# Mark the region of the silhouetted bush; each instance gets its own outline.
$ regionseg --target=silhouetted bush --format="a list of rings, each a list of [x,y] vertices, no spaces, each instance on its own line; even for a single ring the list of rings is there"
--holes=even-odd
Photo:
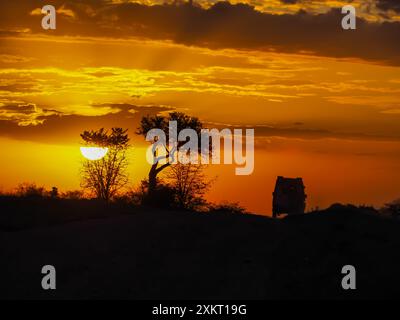
[[[128,201],[133,204],[139,206],[144,204],[145,202],[146,195],[148,192],[148,181],[146,180],[142,180],[138,186],[138,187],[132,189],[126,192],[125,196],[129,199]]]
[[[209,205],[209,212],[212,213],[222,213],[241,214],[245,214],[247,213],[245,209],[238,204],[240,203],[235,203],[223,202],[225,203],[218,204],[214,205],[216,204]]]
[[[52,187],[52,189],[49,193],[50,197],[53,199],[57,199],[59,196],[58,188],[56,187]]]
[[[6,191],[0,190],[0,197],[8,197],[12,196],[12,193]]]
[[[141,205],[150,206],[156,208],[172,209],[177,207],[175,199],[175,189],[158,178],[157,184],[154,190],[150,193],[148,192],[149,188],[149,184],[148,180],[142,180],[138,188],[132,191],[128,192],[128,194],[131,200],[132,204],[137,205]]]
[[[389,216],[397,218],[400,217],[400,199],[397,199],[387,204],[381,209],[381,213],[382,213]]]
[[[26,182],[18,185],[15,191],[15,194],[20,197],[31,198],[42,198],[47,196],[46,189],[42,186],[38,186],[34,183],[30,183]]]
[[[143,204],[158,208],[170,209],[178,207],[177,206],[175,200],[175,190],[170,186],[166,184],[158,184],[151,194],[147,194],[145,195],[144,202]]]
[[[151,192],[149,192],[149,184],[148,180],[143,180],[140,184],[138,188],[128,193],[132,203],[136,205],[143,205],[156,208],[169,209],[180,209],[194,211],[203,211],[207,210],[207,201],[203,198],[204,190],[199,190],[199,194],[195,194],[195,190],[190,190],[182,202],[182,190],[178,190],[176,186],[165,182],[161,179],[157,179],[156,188]]]
[[[80,190],[73,190],[71,191],[67,191],[63,193],[62,193],[61,197],[64,199],[75,200],[83,199],[84,197],[84,192]]]

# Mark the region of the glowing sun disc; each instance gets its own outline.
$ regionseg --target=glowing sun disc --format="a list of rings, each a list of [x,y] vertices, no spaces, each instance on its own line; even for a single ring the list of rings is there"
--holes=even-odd
[[[107,153],[108,152],[108,148],[96,147],[80,147],[81,154],[87,159],[90,160],[94,161],[95,160],[99,160],[103,158]]]

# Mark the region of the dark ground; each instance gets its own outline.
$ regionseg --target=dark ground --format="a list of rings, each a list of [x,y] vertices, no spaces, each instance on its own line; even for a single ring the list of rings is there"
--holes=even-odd
[[[256,215],[212,214],[167,211],[114,205],[107,206],[91,201],[0,199],[0,299],[38,298],[42,299],[67,298],[88,299],[92,298],[155,299],[227,299],[392,298],[400,298],[400,223],[353,207],[334,207],[330,210],[276,220]],[[41,267],[46,264],[55,265],[57,273],[57,289],[45,291],[41,287]],[[355,266],[357,271],[357,291],[346,291],[341,288],[342,267],[349,264]]]

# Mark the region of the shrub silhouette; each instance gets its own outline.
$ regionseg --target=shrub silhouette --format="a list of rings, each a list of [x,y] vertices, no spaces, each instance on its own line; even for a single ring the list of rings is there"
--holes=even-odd
[[[79,200],[84,198],[84,194],[83,191],[79,190],[74,190],[70,191],[67,191],[63,193],[62,193],[61,197],[64,199],[75,200]]]
[[[50,197],[53,199],[57,199],[59,196],[58,188],[56,187],[52,187],[52,190],[50,192]]]
[[[385,213],[393,217],[400,217],[400,199],[397,199],[385,205],[382,210]]]
[[[246,209],[240,206],[239,203],[224,202],[220,204],[214,204],[209,206],[209,212],[212,213],[222,213],[241,214],[245,214],[247,213]]]
[[[148,180],[142,180],[138,188],[132,192],[130,196],[132,200],[133,204],[149,206],[157,208],[170,209],[178,207],[175,200],[175,196],[176,190],[170,185],[165,183],[161,179],[157,178],[156,188],[149,193],[149,184]]]
[[[47,196],[46,191],[44,187],[42,186],[38,186],[34,183],[25,182],[18,185],[15,191],[15,194],[20,197],[29,198],[43,198]]]

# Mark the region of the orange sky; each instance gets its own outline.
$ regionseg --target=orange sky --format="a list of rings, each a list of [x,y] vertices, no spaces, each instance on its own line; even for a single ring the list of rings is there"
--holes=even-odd
[[[117,126],[129,127],[134,148],[130,154],[130,174],[132,187],[145,177],[148,169],[144,156],[144,142],[134,134],[140,117],[146,114],[179,110],[198,117],[208,126],[234,125],[254,127],[256,136],[255,172],[249,177],[236,177],[232,166],[213,166],[208,169],[210,176],[219,176],[207,198],[212,201],[238,201],[251,211],[267,214],[271,212],[271,197],[276,176],[304,177],[309,207],[325,207],[334,202],[381,205],[400,196],[400,69],[400,53],[398,45],[390,42],[399,27],[397,22],[400,9],[395,3],[386,15],[381,14],[389,1],[368,1],[374,5],[368,10],[358,1],[362,23],[357,37],[350,41],[331,25],[334,15],[330,10],[344,1],[298,1],[293,5],[284,5],[279,0],[259,2],[255,9],[228,7],[229,10],[244,10],[243,18],[254,15],[267,25],[279,15],[293,23],[304,20],[297,10],[303,8],[311,20],[326,14],[326,31],[331,35],[324,46],[313,32],[300,44],[296,42],[296,27],[292,38],[273,39],[278,30],[272,30],[267,38],[252,39],[244,30],[242,34],[223,29],[231,26],[229,18],[217,23],[215,28],[204,32],[202,19],[213,9],[212,2],[207,2],[207,9],[184,9],[198,16],[197,31],[181,33],[181,26],[167,27],[151,18],[154,10],[165,10],[160,7],[147,7],[145,2],[131,11],[119,10],[120,2],[103,7],[105,1],[97,0],[87,3],[80,1],[58,2],[59,20],[56,31],[46,32],[39,29],[41,16],[31,13],[42,2],[33,0],[9,5],[7,17],[0,24],[0,146],[3,151],[0,160],[0,187],[7,191],[23,181],[33,181],[48,187],[57,186],[62,190],[79,188],[79,133],[84,129]],[[383,32],[374,38],[365,31],[374,29]],[[129,28],[135,20],[140,20],[142,28]],[[25,14],[26,20],[10,19]],[[164,35],[161,28],[169,28]],[[104,10],[114,10],[107,15]]]

